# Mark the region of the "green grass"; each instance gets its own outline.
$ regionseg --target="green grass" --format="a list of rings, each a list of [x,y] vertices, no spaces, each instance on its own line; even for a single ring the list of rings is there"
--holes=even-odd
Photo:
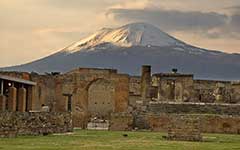
[[[209,134],[204,134],[204,138],[205,142],[191,142],[171,141],[167,141],[161,137],[166,134],[155,132],[122,132],[100,131],[75,130],[73,134],[69,135],[59,134],[61,135],[37,136],[21,136],[17,138],[9,138],[11,139],[4,138],[0,138],[0,150],[4,149],[5,150],[159,150],[163,149],[172,150],[240,150],[240,135]],[[123,137],[122,134],[128,134],[128,137]]]

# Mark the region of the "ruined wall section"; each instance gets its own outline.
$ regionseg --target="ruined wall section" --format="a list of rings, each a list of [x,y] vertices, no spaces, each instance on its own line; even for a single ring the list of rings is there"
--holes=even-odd
[[[147,112],[152,113],[170,113],[189,114],[214,114],[227,115],[231,115],[240,116],[240,104],[223,104],[205,103],[181,103],[167,102],[164,102],[160,103],[151,103],[147,108]]]
[[[240,102],[240,88],[239,84],[235,83],[231,83],[230,81],[221,81],[203,80],[194,80],[194,88],[195,92],[194,97],[196,98],[198,102],[213,103],[236,103]]]
[[[133,106],[132,107],[136,106],[138,101],[141,100],[141,77],[139,76],[130,76],[129,83],[129,105]]]
[[[115,112],[126,112],[128,110],[129,100],[129,75],[123,74],[113,74],[111,77],[111,78],[114,82],[116,86],[115,87]]]
[[[224,115],[202,114],[168,114],[163,113],[159,114],[144,115],[146,122],[144,122],[148,125],[150,130],[154,131],[158,131],[165,132],[169,130],[169,125],[171,125],[173,119],[177,119],[182,116],[186,116],[191,119],[199,118],[200,122],[201,132],[204,133],[215,133],[234,134],[239,134],[240,132],[240,117],[238,116]],[[186,128],[185,124],[182,128]],[[177,124],[180,125],[182,124]]]
[[[168,126],[168,134],[167,138],[168,140],[187,141],[202,141],[201,128],[201,123],[199,118],[198,117],[194,117],[186,115],[180,115],[177,117],[171,117],[171,120],[169,125]]]
[[[240,82],[238,81],[230,83],[232,84],[231,89],[231,94],[230,97],[231,95],[230,103],[240,103]]]
[[[56,109],[57,99],[55,93],[56,84],[55,80],[55,76],[49,75],[31,75],[31,80],[37,83],[38,84],[34,87],[35,93],[33,100],[34,100],[33,107],[32,105],[33,110],[40,110],[42,106],[42,105],[49,106],[50,110],[50,111],[54,111]]]
[[[87,98],[89,87],[93,84],[99,80],[105,80],[113,83],[115,88],[115,95],[114,99],[116,100],[116,105],[115,110],[118,111],[124,111],[127,109],[129,90],[129,79],[128,75],[120,74],[116,74],[115,71],[109,70],[94,69],[90,69],[84,68],[85,69],[81,69],[74,71],[76,72],[71,72],[67,74],[62,77],[64,81],[64,86],[62,86],[63,90],[62,88],[63,93],[72,93],[73,95],[73,100],[75,96],[76,102],[75,106],[79,106],[81,109],[85,109],[86,110],[88,104],[87,102]]]
[[[141,77],[139,76],[130,76],[129,83],[129,91],[130,97],[132,95],[136,96],[140,96],[141,94]]]
[[[2,71],[0,71],[0,74],[8,76],[22,79],[27,80],[31,80],[31,74],[27,72],[17,72],[11,71],[7,72],[6,70],[6,72]]]
[[[87,124],[87,122],[91,116],[92,112],[91,111],[95,107],[98,109],[102,109],[108,105],[109,103],[114,105],[113,112],[122,112],[127,111],[128,106],[129,94],[129,76],[124,74],[117,74],[116,70],[106,69],[82,68],[80,68],[60,76],[57,79],[56,91],[58,102],[58,111],[64,111],[61,109],[66,108],[67,98],[58,93],[72,94],[72,106],[74,126],[85,128]],[[110,90],[105,91],[101,88],[96,87],[102,87],[102,82],[107,83],[105,87],[112,87],[113,94],[109,97],[107,92],[106,95],[100,94]],[[89,106],[89,98],[97,100],[92,104],[97,106]],[[89,89],[95,91],[89,94]],[[105,100],[104,96],[107,96]],[[113,102],[110,103],[109,100]]]
[[[223,133],[240,134],[240,105],[238,104],[229,104],[207,103],[192,103],[186,102],[188,103],[170,102],[151,102],[147,107],[145,112],[140,110],[133,114],[134,118],[134,128],[143,129],[148,129],[154,131],[159,131],[164,132],[168,131],[172,121],[182,116],[186,116],[190,117],[190,120],[195,118],[199,118],[201,123],[201,132],[208,133]],[[184,126],[179,128],[185,129]]]
[[[59,133],[72,132],[73,130],[72,122],[72,118],[70,113],[53,113],[36,112],[32,113],[28,112],[20,113],[22,112],[0,112],[0,123],[1,121],[0,128],[0,137],[15,137],[18,135],[39,135],[55,133]]]
[[[131,131],[133,128],[133,116],[131,114],[125,113],[113,113],[111,114],[110,125],[109,130],[116,131]]]
[[[177,74],[171,73],[173,74],[159,74],[153,75],[153,86],[158,87],[158,93],[157,100],[160,101],[164,101],[183,102],[187,102],[194,101],[193,92],[194,94],[193,85],[193,76],[191,75],[185,75]]]

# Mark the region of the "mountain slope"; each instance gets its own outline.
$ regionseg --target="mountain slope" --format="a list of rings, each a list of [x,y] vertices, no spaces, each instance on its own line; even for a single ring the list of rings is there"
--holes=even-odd
[[[41,73],[47,72],[58,71],[65,72],[77,67],[92,67],[115,68],[121,72],[133,74],[139,74],[140,65],[147,64],[152,65],[154,72],[167,72],[174,68],[178,68],[180,72],[189,73],[194,73],[197,78],[218,79],[224,79],[229,80],[236,79],[240,79],[240,54],[231,54],[215,51],[206,50],[192,46],[174,38],[152,25],[144,23],[135,23],[112,29],[107,29],[105,28],[86,38],[69,46],[58,52],[45,58],[26,64],[2,69],[4,70],[33,71]]]

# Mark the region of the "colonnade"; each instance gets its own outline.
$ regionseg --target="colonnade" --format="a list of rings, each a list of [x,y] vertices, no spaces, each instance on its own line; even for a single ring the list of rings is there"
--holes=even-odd
[[[15,84],[15,82],[8,81],[2,80],[0,78],[0,86],[1,84],[0,93],[0,111],[10,111],[14,112],[16,111],[23,112],[31,110],[32,105],[32,101],[33,95],[32,97],[33,92],[32,88],[34,88],[30,85],[25,84],[21,83],[18,83],[18,86],[14,86]],[[6,87],[6,85],[7,84],[3,82],[7,82],[8,83]],[[6,92],[7,90],[7,94]]]

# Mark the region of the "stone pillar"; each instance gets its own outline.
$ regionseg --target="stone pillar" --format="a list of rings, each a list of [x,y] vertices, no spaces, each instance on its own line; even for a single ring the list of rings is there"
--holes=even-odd
[[[17,95],[17,89],[16,88],[12,86],[13,87],[9,87],[9,91],[8,104],[8,110],[11,111],[16,111],[16,107]]]
[[[7,110],[6,109],[6,97],[4,95],[0,94],[0,112],[3,111]]]
[[[141,96],[143,100],[143,102],[147,102],[150,97],[150,93],[151,81],[151,66],[143,65],[145,66],[142,66],[141,82]]]
[[[26,110],[26,95],[27,97],[26,93],[26,89],[22,87],[23,88],[19,88],[18,91],[18,111],[23,112],[27,111]]]
[[[28,94],[27,97],[27,111],[34,110],[35,110],[35,106],[36,108],[35,103],[35,86],[28,86],[27,91],[28,91],[27,94]]]
[[[4,81],[2,79],[0,83],[1,88],[0,88],[1,90],[0,94],[3,95],[4,91]]]

